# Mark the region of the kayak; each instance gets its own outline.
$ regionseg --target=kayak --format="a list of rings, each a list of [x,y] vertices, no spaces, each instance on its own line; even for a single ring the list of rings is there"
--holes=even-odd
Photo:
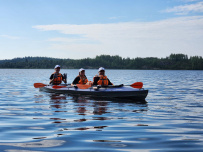
[[[53,93],[62,93],[74,95],[84,95],[96,97],[109,98],[117,98],[121,99],[122,98],[126,99],[145,100],[148,94],[148,90],[146,90],[143,88],[135,88],[128,86],[120,85],[114,86],[100,87],[102,86],[91,87],[84,89],[79,88],[76,86],[67,85],[67,86],[62,85],[58,85],[57,89],[52,86],[54,85],[45,85],[47,86],[40,87],[40,91],[43,91]]]

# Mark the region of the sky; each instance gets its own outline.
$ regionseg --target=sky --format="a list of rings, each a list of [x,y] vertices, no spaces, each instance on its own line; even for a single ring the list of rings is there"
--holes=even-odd
[[[10,59],[18,57],[37,56],[69,59],[95,58],[98,55],[118,55],[124,58],[149,57],[153,57],[164,58],[168,56],[172,53],[181,53],[190,56],[203,56],[203,0],[0,0],[0,60],[5,59]]]

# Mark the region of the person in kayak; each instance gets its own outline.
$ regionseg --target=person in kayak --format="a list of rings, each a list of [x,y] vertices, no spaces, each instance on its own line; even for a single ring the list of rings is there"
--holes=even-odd
[[[112,85],[114,84],[110,82],[110,81],[105,74],[105,68],[101,67],[98,69],[98,71],[99,75],[95,75],[93,79],[93,85],[100,85],[103,86]]]
[[[88,81],[88,80],[85,74],[85,69],[81,68],[80,70],[79,68],[79,74],[74,80],[72,83],[72,85],[81,84],[86,84],[91,85],[91,81]]]
[[[60,65],[56,65],[54,69],[55,69],[55,71],[50,77],[50,84],[57,85],[61,84],[63,80],[64,83],[66,83],[66,75],[62,75],[60,72],[59,74],[60,70]]]

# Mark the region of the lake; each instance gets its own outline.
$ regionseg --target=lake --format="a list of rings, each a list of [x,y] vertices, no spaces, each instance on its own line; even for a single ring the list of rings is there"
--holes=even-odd
[[[33,87],[33,84],[38,82],[48,84],[50,75],[55,71],[50,69],[0,69],[0,132],[0,151],[3,152],[102,152],[132,152],[136,151],[147,152],[198,151],[203,151],[203,71],[186,71],[176,70],[178,71],[166,70],[106,70],[106,74],[111,81],[115,84],[123,84],[128,85],[137,82],[144,82],[144,88],[150,90],[146,99],[146,103],[110,100],[106,99],[105,100],[93,99],[83,96],[73,96],[65,94],[60,95],[43,92]],[[61,73],[68,73],[68,83],[71,83],[78,74],[78,69],[61,69]],[[86,75],[91,82],[94,75],[97,74],[97,69],[86,70]]]

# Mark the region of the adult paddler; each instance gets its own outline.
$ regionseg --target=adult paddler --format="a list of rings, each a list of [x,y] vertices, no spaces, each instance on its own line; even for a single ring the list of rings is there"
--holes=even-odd
[[[57,85],[61,84],[63,80],[64,83],[66,83],[66,74],[62,75],[60,72],[59,74],[60,70],[60,65],[56,65],[54,69],[55,69],[55,71],[50,77],[50,84]]]
[[[85,69],[81,68],[80,70],[79,68],[79,74],[74,80],[72,83],[72,85],[81,84],[86,84],[91,85],[91,81],[88,81],[88,80],[85,74]]]
[[[114,84],[110,82],[110,81],[105,74],[105,68],[101,67],[98,69],[98,71],[99,75],[95,75],[93,79],[93,85],[100,85],[103,86],[112,85]]]

